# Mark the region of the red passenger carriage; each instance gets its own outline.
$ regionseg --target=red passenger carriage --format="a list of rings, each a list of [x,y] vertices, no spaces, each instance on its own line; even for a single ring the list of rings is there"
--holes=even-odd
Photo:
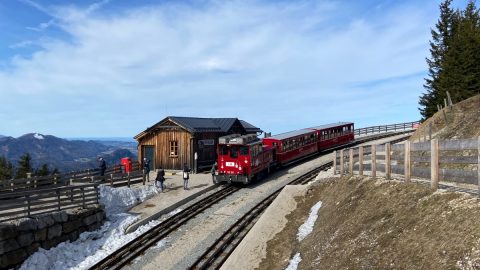
[[[303,130],[298,130],[280,134],[269,137],[263,139],[263,143],[274,148],[275,154],[275,160],[277,164],[281,166],[296,160],[309,156],[318,152],[317,136],[317,132],[315,130],[305,129],[301,129]]]
[[[309,129],[317,131],[316,132],[318,140],[318,151],[322,151],[336,146],[345,144],[354,141],[354,124],[350,122],[340,122],[338,123],[330,124],[309,128]]]
[[[261,139],[252,134],[241,136],[237,134],[230,135],[219,138],[218,149],[218,169],[214,178],[214,183],[225,182],[241,182],[247,184],[260,175],[269,173],[271,168],[288,164],[313,155],[327,149],[352,142],[354,140],[353,123],[345,122],[341,122],[288,132]]]

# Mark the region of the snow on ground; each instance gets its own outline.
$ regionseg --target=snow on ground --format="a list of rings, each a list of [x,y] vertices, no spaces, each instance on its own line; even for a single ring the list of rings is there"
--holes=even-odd
[[[302,241],[306,236],[312,232],[313,228],[313,226],[318,217],[318,212],[321,206],[322,206],[322,202],[320,201],[319,201],[311,208],[309,216],[306,222],[300,226],[298,231],[297,236],[298,241]]]
[[[300,253],[296,253],[293,258],[289,261],[289,264],[285,270],[296,270],[298,267],[298,265],[301,261]]]
[[[100,201],[105,207],[107,215],[107,220],[99,230],[90,232],[85,232],[80,235],[79,239],[71,243],[68,240],[49,250],[40,249],[26,260],[22,265],[20,269],[24,270],[29,269],[50,269],[54,270],[67,269],[87,269],[95,263],[152,227],[160,223],[161,221],[155,220],[138,228],[135,232],[128,234],[123,234],[126,228],[139,218],[126,212],[128,209],[141,202],[158,193],[155,187],[151,186],[144,186],[137,188],[129,188],[125,187],[117,188],[113,188],[105,186],[100,186]],[[161,241],[156,245],[159,247],[165,245],[166,241]]]
[[[34,138],[41,140],[45,139],[44,138],[41,134],[37,133],[36,133],[32,136],[34,136]]]

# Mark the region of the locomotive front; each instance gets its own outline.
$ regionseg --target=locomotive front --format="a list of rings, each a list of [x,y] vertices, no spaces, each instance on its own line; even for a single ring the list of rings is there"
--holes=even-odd
[[[219,138],[218,149],[218,158],[217,167],[218,169],[214,177],[214,183],[225,182],[239,182],[247,184],[251,181],[254,176],[252,170],[252,166],[255,166],[254,161],[255,153],[262,150],[262,141],[252,134],[245,135],[231,134],[233,135],[224,136]]]

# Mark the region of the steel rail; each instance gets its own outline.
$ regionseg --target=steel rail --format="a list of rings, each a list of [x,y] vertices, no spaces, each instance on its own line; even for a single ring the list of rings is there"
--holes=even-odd
[[[178,213],[152,228],[126,244],[116,251],[89,268],[90,269],[119,269],[128,264],[152,246],[176,229],[209,207],[214,204],[240,189],[239,187],[229,186],[220,190]],[[390,136],[398,135],[398,133],[375,135],[367,138],[363,138],[352,143],[340,146],[323,151],[323,152],[352,146],[360,143]],[[294,184],[302,181],[307,182],[321,170],[321,167],[306,173],[288,184]],[[278,196],[281,189],[276,192]],[[271,195],[273,199],[275,198],[274,194]],[[326,164],[331,164],[334,162],[330,162]]]
[[[264,211],[273,201],[276,198],[283,188],[282,187],[263,200],[255,206],[235,223],[226,231],[222,234],[223,235],[201,255],[189,269],[193,270],[206,269],[219,269],[226,260],[243,239],[260,217]],[[410,132],[412,131],[404,131],[385,134],[379,134],[366,137],[344,145],[338,146],[322,151],[324,153],[328,153],[334,150],[357,145],[366,142]],[[325,170],[333,165],[332,161],[321,165],[317,168],[306,173],[300,176],[286,185],[301,184],[311,181],[321,170]],[[394,141],[400,141],[409,137],[405,136]]]
[[[227,186],[176,214],[160,223],[126,244],[116,251],[89,268],[90,269],[119,269],[128,264],[143,253],[150,247],[154,245],[159,241],[175,230],[180,226],[214,204],[227,197],[241,188],[239,187],[231,186]]]
[[[280,193],[284,187],[281,187],[269,196],[261,201],[250,210],[235,223],[212,245],[210,247],[207,251],[203,253],[189,269],[195,270],[202,269],[219,269],[233,251],[243,239],[265,210],[274,200]],[[332,161],[324,164],[298,177],[286,185],[303,184],[308,182],[316,177],[321,170],[327,169],[333,165]]]

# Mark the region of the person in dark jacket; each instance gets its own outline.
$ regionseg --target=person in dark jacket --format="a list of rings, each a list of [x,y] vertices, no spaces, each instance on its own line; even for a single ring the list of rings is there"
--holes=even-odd
[[[98,158],[99,164],[100,176],[104,176],[105,174],[106,168],[106,164],[105,160],[101,157]]]
[[[189,169],[187,165],[185,162],[183,169],[182,174],[184,182],[184,190],[188,190],[188,184],[190,168]]]
[[[165,178],[165,174],[164,170],[160,167],[157,171],[157,172],[155,180],[155,185],[158,186],[157,183],[158,182],[160,182],[160,188],[161,192],[163,192],[165,188],[164,183]]]
[[[149,181],[150,164],[150,160],[149,159],[145,157],[144,159],[143,168],[144,173],[146,177],[147,181]]]
[[[212,166],[212,167],[210,171],[212,176],[212,180],[215,184],[215,175],[217,168],[217,162],[215,162]]]

